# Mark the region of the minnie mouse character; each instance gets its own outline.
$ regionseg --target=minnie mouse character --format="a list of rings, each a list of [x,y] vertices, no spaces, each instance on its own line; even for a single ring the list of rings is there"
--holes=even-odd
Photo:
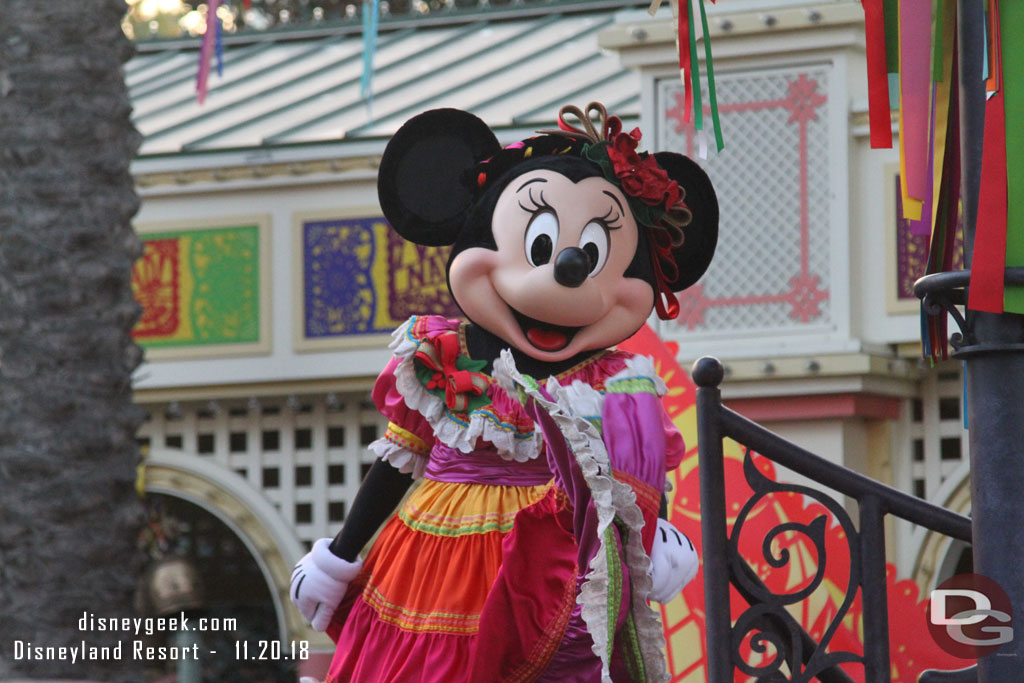
[[[696,573],[697,558],[689,541],[660,516],[667,472],[678,465],[686,449],[658,399],[665,389],[650,360],[613,348],[639,330],[654,309],[666,320],[679,312],[674,294],[697,281],[709,264],[717,241],[718,204],[709,178],[682,154],[637,152],[640,131],[622,132],[620,121],[593,102],[584,111],[568,106],[559,113],[559,129],[501,148],[487,125],[471,114],[453,109],[431,110],[408,121],[391,139],[382,158],[377,188],[384,215],[401,236],[420,245],[453,245],[447,269],[448,286],[468,322],[434,316],[414,317],[394,333],[393,358],[374,386],[373,400],[390,422],[385,436],[370,446],[381,457],[368,474],[338,537],[319,540],[295,568],[290,595],[304,617],[338,643],[327,681],[666,681],[661,626],[647,599],[671,600]],[[384,528],[363,564],[357,555],[418,477],[423,481]]]

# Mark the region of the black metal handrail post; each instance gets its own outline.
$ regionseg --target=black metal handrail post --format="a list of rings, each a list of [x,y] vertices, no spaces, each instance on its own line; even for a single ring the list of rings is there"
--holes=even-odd
[[[862,591],[864,595],[886,595],[886,567],[884,525],[884,511],[879,497],[869,494],[858,501],[860,522]],[[863,617],[865,678],[869,681],[889,681],[891,677],[887,602],[865,599],[862,601]]]
[[[705,596],[706,643],[727,644],[731,639],[731,612],[729,598],[729,565],[726,549],[728,535],[726,513],[724,464],[722,438],[719,426],[718,413],[721,406],[720,384],[724,374],[722,366],[714,361],[701,365],[699,360],[693,374],[698,386],[696,397],[698,443],[700,447],[700,466],[701,525],[704,553],[703,563]],[[732,653],[726,646],[707,650],[708,681],[729,681],[733,679]]]

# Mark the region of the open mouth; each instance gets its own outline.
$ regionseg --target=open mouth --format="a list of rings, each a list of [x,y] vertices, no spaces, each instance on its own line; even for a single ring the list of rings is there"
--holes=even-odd
[[[566,347],[581,328],[556,325],[528,317],[509,307],[528,341],[535,347],[546,352],[556,352]]]

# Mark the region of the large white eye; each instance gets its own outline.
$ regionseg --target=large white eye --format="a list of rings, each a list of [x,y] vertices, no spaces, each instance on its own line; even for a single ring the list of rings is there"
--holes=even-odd
[[[591,277],[597,275],[603,267],[607,258],[609,247],[608,231],[604,226],[596,222],[590,222],[585,227],[580,237],[579,246],[587,255],[590,263],[589,273]]]
[[[544,211],[535,215],[530,222],[525,237],[525,249],[528,262],[535,267],[543,265],[549,262],[558,240],[559,224],[554,214],[548,211]]]

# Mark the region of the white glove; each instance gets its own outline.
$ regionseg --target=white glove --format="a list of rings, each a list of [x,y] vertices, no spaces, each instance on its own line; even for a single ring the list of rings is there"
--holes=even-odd
[[[652,588],[649,599],[665,604],[676,596],[696,575],[699,563],[697,555],[690,540],[666,520],[658,518],[657,528],[651,554],[651,566]]]
[[[331,620],[336,609],[347,591],[348,585],[361,571],[362,563],[360,559],[350,563],[334,555],[328,548],[333,539],[323,538],[315,542],[311,551],[301,559],[295,567],[291,580],[290,596],[293,603],[313,629],[321,632],[325,631]]]

